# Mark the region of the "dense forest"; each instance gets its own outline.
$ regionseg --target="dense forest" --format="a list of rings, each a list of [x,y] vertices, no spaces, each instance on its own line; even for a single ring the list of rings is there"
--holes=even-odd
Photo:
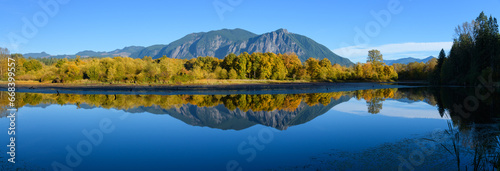
[[[253,53],[229,54],[223,59],[208,56],[189,59],[174,59],[166,56],[156,59],[146,56],[141,59],[128,57],[82,58],[78,56],[72,59],[42,58],[26,58],[19,54],[10,54],[8,50],[0,47],[0,80],[7,80],[7,58],[10,57],[16,60],[16,80],[33,81],[55,83],[123,83],[146,84],[173,84],[188,83],[197,80],[221,80],[225,79],[266,80],[297,80],[331,82],[342,81],[384,81],[407,80],[425,80],[435,84],[472,85],[479,82],[479,77],[496,81],[500,80],[500,42],[500,35],[496,18],[481,13],[474,21],[464,23],[455,29],[456,36],[448,56],[442,49],[438,59],[430,59],[427,63],[415,62],[407,64],[394,64],[389,66],[384,63],[382,54],[377,50],[369,50],[366,63],[358,63],[349,67],[333,64],[327,58],[320,60],[311,57],[303,63],[296,54]]]
[[[292,80],[325,81],[365,80],[382,81],[389,81],[398,79],[397,74],[393,67],[384,65],[382,55],[378,50],[371,50],[366,64],[359,63],[351,67],[345,67],[338,64],[332,65],[328,59],[319,60],[314,58],[310,58],[302,64],[297,55],[293,53],[287,54],[261,53],[242,53],[238,55],[230,54],[223,59],[212,57],[200,57],[188,60],[164,57],[157,59],[153,59],[147,56],[141,59],[137,59],[126,57],[87,58],[65,59],[44,58],[40,59],[25,58],[20,54],[11,54],[10,57],[16,60],[16,79],[20,80],[59,83],[82,82],[121,83],[146,83],[173,84],[206,79],[247,79],[270,80]],[[7,66],[8,49],[2,49],[2,66]],[[6,79],[6,68],[0,68],[2,79]]]
[[[456,36],[453,41],[453,45],[447,58],[443,50],[439,56],[434,77],[431,81],[436,84],[448,84],[471,85],[477,84],[481,78],[487,80],[489,79],[496,82],[500,80],[500,75],[498,71],[500,71],[500,32],[499,34],[497,19],[492,16],[488,17],[482,12],[476,19],[458,26],[455,30]]]
[[[500,35],[498,27],[497,19],[491,16],[487,17],[482,11],[478,17],[470,22],[466,22],[460,25],[455,28],[455,37],[450,51],[448,57],[443,49],[440,53],[437,60],[433,59],[425,63],[419,62],[415,62],[407,64],[392,64],[398,75],[399,80],[428,80],[430,83],[440,85],[474,85],[480,82],[481,78],[495,82],[500,81],[500,50]]]

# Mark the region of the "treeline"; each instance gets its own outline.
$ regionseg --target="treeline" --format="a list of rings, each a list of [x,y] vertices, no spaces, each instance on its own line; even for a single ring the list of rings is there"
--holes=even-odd
[[[487,80],[491,77],[494,82],[500,81],[500,32],[499,34],[497,19],[491,16],[487,17],[482,11],[479,16],[474,20],[470,22],[466,22],[459,26],[455,29],[456,35],[453,41],[453,45],[447,58],[444,51],[441,52],[436,69],[432,82],[436,84],[454,84],[465,85],[463,84],[473,85],[479,82],[479,76]]]
[[[476,84],[480,81],[479,76],[487,80],[491,77],[493,82],[500,82],[500,35],[498,27],[497,19],[491,16],[487,17],[482,11],[479,16],[474,20],[470,22],[466,22],[458,26],[455,30],[456,36],[453,41],[453,45],[447,57],[444,50],[441,51],[437,59],[432,59],[426,63],[420,62],[415,62],[407,64],[394,64],[392,65],[398,74],[399,80],[427,80],[433,84],[468,85],[472,85]]]
[[[282,110],[291,112],[297,110],[300,106],[300,104],[304,103],[309,106],[319,105],[320,104],[325,106],[330,104],[334,100],[338,100],[342,97],[355,98],[359,100],[364,99],[368,107],[368,112],[374,114],[379,113],[382,108],[382,102],[389,98],[394,99],[408,99],[418,101],[428,101],[434,98],[427,94],[421,93],[405,92],[408,90],[388,89],[371,89],[367,90],[361,90],[340,92],[322,93],[296,94],[268,94],[248,95],[244,94],[226,95],[128,95],[118,94],[114,95],[94,94],[54,94],[32,93],[16,93],[16,97],[15,106],[22,107],[26,105],[53,104],[57,104],[61,105],[72,104],[79,106],[85,104],[95,107],[99,107],[108,109],[112,108],[122,110],[126,110],[141,107],[146,107],[157,106],[164,109],[179,108],[183,105],[190,104],[200,107],[214,107],[219,105],[223,105],[230,110],[234,110],[238,109],[244,112],[249,110],[256,111],[267,111]],[[10,101],[6,98],[0,98],[0,106],[4,111],[9,105]],[[7,96],[6,92],[0,92],[0,96]],[[432,101],[430,105],[436,105]]]
[[[437,63],[437,59],[434,58],[425,63],[421,62],[413,62],[406,64],[404,64],[396,63],[392,65],[396,71],[398,75],[399,80],[431,80],[434,75],[432,74],[436,71],[435,70]]]
[[[39,59],[25,58],[20,54],[9,55],[16,60],[16,79],[44,82],[61,83],[68,83],[81,81],[111,83],[159,83],[164,84],[179,83],[205,79],[248,79],[271,80],[293,80],[326,81],[364,80],[383,81],[389,81],[398,79],[397,74],[393,67],[377,61],[369,61],[363,64],[359,63],[354,66],[347,67],[336,64],[332,65],[327,58],[321,60],[310,58],[302,64],[296,54],[252,53],[241,53],[240,55],[230,54],[223,59],[212,57],[200,57],[188,60],[164,57],[157,59],[147,57],[136,59],[127,57],[101,58],[80,58],[78,55],[76,59]],[[2,55],[1,65],[6,67],[6,55]],[[4,72],[0,74],[3,80],[7,77],[5,68],[0,68]]]
[[[433,84],[468,85],[472,85],[476,84],[480,81],[479,76],[488,81],[490,77],[494,83],[500,81],[500,35],[498,27],[497,19],[491,16],[487,17],[482,11],[479,16],[474,20],[470,22],[466,22],[459,26],[455,29],[456,35],[453,41],[453,45],[447,57],[444,50],[441,50],[437,59],[432,59],[426,63],[420,62],[414,62],[407,64],[394,64],[392,65],[397,73],[399,80],[426,80]]]
[[[21,107],[26,105],[53,104],[57,104],[61,105],[72,104],[79,106],[85,104],[95,107],[99,107],[108,109],[112,108],[122,110],[128,110],[144,106],[145,107],[157,106],[163,109],[179,108],[183,105],[190,104],[200,107],[214,107],[219,105],[223,105],[230,110],[234,110],[238,109],[244,112],[249,110],[256,111],[267,111],[282,110],[291,112],[297,110],[303,102],[309,106],[320,105],[328,105],[333,101],[338,100],[343,97],[354,98],[366,101],[369,113],[375,114],[379,113],[382,108],[383,102],[387,99],[405,99],[415,101],[424,101],[432,106],[436,105],[433,94],[423,89],[372,89],[351,91],[324,93],[294,94],[268,94],[248,95],[244,94],[226,95],[127,95],[119,94],[115,95],[93,94],[54,94],[32,93],[16,93],[16,100],[15,105]],[[0,107],[5,111],[10,102],[7,98],[0,98]],[[7,96],[6,92],[0,92],[0,96]]]

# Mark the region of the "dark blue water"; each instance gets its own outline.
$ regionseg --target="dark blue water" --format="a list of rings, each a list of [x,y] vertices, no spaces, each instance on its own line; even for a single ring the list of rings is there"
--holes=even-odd
[[[427,137],[434,132],[448,130],[449,117],[441,116],[435,104],[416,100],[384,98],[382,110],[375,114],[369,113],[367,100],[347,97],[343,100],[332,100],[331,105],[315,104],[316,107],[326,108],[326,113],[304,113],[315,117],[302,121],[297,117],[287,122],[292,124],[281,126],[259,122],[258,118],[248,115],[228,124],[212,111],[201,110],[191,103],[186,109],[191,111],[181,113],[195,120],[215,120],[215,125],[231,125],[219,128],[213,124],[195,123],[186,119],[181,119],[157,106],[147,109],[120,110],[112,107],[108,109],[100,107],[78,107],[70,101],[64,105],[42,103],[37,105],[26,105],[18,109],[16,128],[16,160],[27,168],[35,170],[43,169],[66,168],[77,170],[252,170],[282,170],[293,169],[297,170],[330,169],[376,169],[379,160],[390,160],[393,165],[386,168],[396,169],[402,162],[397,157],[402,156],[408,160],[408,156],[418,149],[415,143],[403,143],[403,141]],[[433,153],[418,165],[412,164],[417,169],[442,167],[455,164],[453,156],[446,153],[438,144]],[[0,143],[9,144],[7,132],[9,121],[4,116],[0,121],[0,126],[6,133],[0,133]],[[431,157],[438,155],[444,156],[442,165],[436,164]],[[356,166],[350,165],[343,166],[335,161],[350,160]],[[165,113],[151,112],[152,109],[161,109]],[[272,111],[265,111],[263,115],[273,116]],[[212,108],[227,108],[220,104]],[[281,117],[266,117],[272,121]],[[90,138],[81,132],[91,132]],[[250,125],[241,128],[237,124]],[[0,151],[5,152],[8,147],[3,147]],[[361,155],[368,158],[363,159],[355,155]],[[370,154],[381,158],[370,158]]]

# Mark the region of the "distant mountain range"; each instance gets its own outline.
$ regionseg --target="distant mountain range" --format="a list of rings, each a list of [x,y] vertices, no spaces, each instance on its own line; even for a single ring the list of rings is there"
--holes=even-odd
[[[421,62],[425,63],[434,58],[436,57],[430,56],[429,57],[422,59],[414,58],[412,57],[402,58],[395,60],[384,60],[384,61],[387,65],[391,65],[395,63],[406,64],[408,64],[414,62]]]
[[[305,36],[289,32],[285,29],[279,29],[275,31],[258,35],[242,29],[223,29],[209,32],[192,33],[166,45],[155,45],[147,47],[137,46],[131,46],[108,52],[97,52],[89,50],[79,52],[73,55],[51,55],[44,52],[40,53],[32,53],[24,54],[25,57],[42,58],[46,57],[65,58],[73,58],[77,55],[84,57],[101,57],[126,56],[134,58],[141,58],[145,56],[150,56],[155,59],[164,56],[181,59],[189,59],[201,56],[213,56],[221,59],[231,53],[239,54],[245,52],[251,53],[258,52],[288,53],[292,52],[296,53],[301,61],[303,62],[310,57],[321,59],[326,58],[330,60],[333,64],[337,63],[346,66],[354,65],[349,59],[341,57],[330,50],[326,47]]]
[[[122,56],[126,56],[130,57],[135,56],[142,50],[146,47],[138,46],[129,46],[122,49],[117,49],[112,51],[106,52],[99,52],[88,50],[82,51],[72,55],[51,55],[45,52],[37,53],[29,53],[23,54],[24,57],[43,58],[50,58],[48,57],[55,58],[75,58],[77,54],[78,55],[82,57],[109,57]]]

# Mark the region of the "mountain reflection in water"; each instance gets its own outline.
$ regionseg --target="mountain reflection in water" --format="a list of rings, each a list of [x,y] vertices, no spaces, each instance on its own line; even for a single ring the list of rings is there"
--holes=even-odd
[[[16,98],[16,106],[20,107],[27,106],[44,106],[56,104],[63,105],[75,105],[79,108],[112,108],[131,113],[137,113],[168,114],[188,124],[196,126],[204,126],[226,130],[226,129],[241,130],[257,124],[273,127],[280,130],[284,130],[291,126],[305,123],[325,113],[338,104],[348,101],[352,98],[365,99],[369,113],[376,114],[381,111],[383,102],[387,99],[392,99],[410,102],[419,101],[424,101],[432,105],[436,105],[434,97],[423,89],[417,92],[412,89],[376,89],[325,93],[295,94],[265,94],[249,95],[245,94],[225,95],[128,95],[118,94],[114,95],[92,94],[53,94],[31,93],[17,93]],[[2,98],[0,105],[6,107],[9,102],[6,98]],[[6,96],[5,92],[1,92],[0,96]]]
[[[306,123],[331,110],[344,111],[362,110],[362,113],[387,115],[390,109],[382,110],[385,102],[397,102],[405,105],[405,112],[418,111],[419,104],[414,106],[414,102],[434,106],[438,112],[434,114],[433,118],[442,118],[449,121],[449,129],[440,132],[447,140],[439,142],[435,137],[426,135],[415,138],[420,142],[434,142],[434,153],[426,158],[426,161],[441,161],[439,162],[429,162],[414,168],[425,169],[436,169],[434,168],[489,170],[500,167],[500,150],[499,139],[500,131],[498,117],[500,96],[496,92],[483,100],[478,100],[476,105],[464,103],[465,99],[475,96],[475,88],[402,88],[400,89],[377,89],[324,93],[296,94],[267,94],[199,95],[136,95],[68,94],[16,93],[16,104],[18,108],[46,107],[52,105],[60,105],[75,106],[79,109],[91,109],[102,108],[119,110],[136,115],[147,115],[151,114],[162,115],[167,114],[189,125],[214,128],[222,130],[245,130],[255,125],[262,125],[280,130],[285,130],[290,127]],[[411,139],[404,140],[384,144],[356,152],[336,151],[312,158],[311,164],[304,166],[285,166],[285,170],[301,168],[305,170],[328,169],[338,170],[362,168],[382,168],[391,170],[397,168],[400,161],[396,154],[403,154],[406,158],[413,150],[421,148]],[[344,109],[346,105],[339,105],[352,100],[367,104],[364,109]],[[7,98],[1,98],[0,104],[3,108],[2,117],[6,117]],[[465,105],[474,105],[474,110],[466,110]],[[7,97],[6,92],[0,92],[0,96]],[[410,115],[407,113],[402,113],[397,116]],[[347,165],[339,165],[338,162],[347,163]],[[397,124],[389,120],[387,124]],[[353,120],[351,124],[357,124]]]

